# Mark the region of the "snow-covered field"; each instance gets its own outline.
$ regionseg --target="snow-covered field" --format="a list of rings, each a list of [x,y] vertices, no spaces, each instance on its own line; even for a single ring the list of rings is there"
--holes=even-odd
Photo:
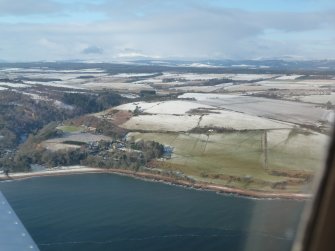
[[[134,111],[136,107],[137,106],[140,110],[142,112],[154,114],[174,114],[183,115],[192,110],[192,109],[205,108],[209,109],[214,107],[197,103],[196,102],[186,101],[172,100],[174,101],[151,102],[153,103],[142,102],[138,102],[125,104],[114,108],[114,109],[119,110],[129,110]]]
[[[273,78],[279,75],[267,74],[226,74],[226,78],[229,78],[233,80],[240,81],[247,81],[251,80],[266,79]]]
[[[293,90],[291,91],[298,90],[307,90],[315,88],[319,88],[319,85],[314,85],[314,86],[298,83],[299,82],[295,83],[288,84],[287,82],[277,81],[261,81],[256,83],[248,84],[242,84],[229,86],[225,88],[226,91],[235,92],[242,92],[247,91],[245,92],[260,91],[265,91],[270,89],[285,90]]]
[[[251,115],[256,116],[283,121],[291,123],[315,125],[319,123],[319,121],[327,121],[329,117],[332,117],[333,111],[327,110],[325,108],[314,106],[316,105],[296,102],[256,97],[237,95],[214,94],[194,93],[186,93],[178,97],[181,98],[194,98],[201,104],[209,105],[223,109],[228,109],[232,111],[240,112]]]
[[[29,85],[18,83],[4,82],[0,82],[0,86],[8,87],[19,88],[23,88],[30,87]]]
[[[161,85],[168,84],[170,83],[164,83],[163,84],[162,79],[158,79],[158,77],[154,77],[156,78],[150,78],[142,80],[140,80],[132,82],[132,83],[137,84],[148,84],[146,83]]]
[[[126,104],[113,108],[119,110],[129,110],[134,111],[137,106],[141,112],[146,113],[146,115],[135,116],[121,126],[132,130],[159,131],[187,131],[196,127],[216,127],[239,130],[258,129],[270,129],[291,128],[292,124],[259,117],[232,111],[223,110],[212,106],[185,100],[175,101],[166,101],[149,103],[145,102],[139,102]],[[187,114],[194,109],[201,109],[202,116]]]
[[[43,67],[43,68],[38,67],[38,68],[33,67],[31,68],[4,68],[0,69],[0,72],[4,72],[21,73],[29,73],[36,72],[55,73],[97,73],[104,73],[105,71],[105,70],[98,68],[85,69],[75,70],[56,70]]]
[[[170,72],[170,73],[166,72],[161,76],[158,77],[161,78],[176,78],[185,79],[190,81],[199,80],[204,80],[217,79],[224,78],[241,81],[255,80],[262,79],[266,79],[273,78],[281,75],[267,74],[228,74],[224,73],[220,74],[206,74],[186,73],[174,73]]]
[[[149,90],[153,88],[148,85],[143,84],[125,83],[105,82],[89,82],[81,85],[82,88],[91,89],[97,89],[95,90],[104,89],[110,89],[123,90],[134,91],[136,92],[142,90]]]
[[[275,79],[280,80],[294,80],[300,77],[305,76],[303,75],[286,75],[278,77]]]
[[[287,90],[310,90],[323,88],[328,85],[335,86],[335,82],[332,80],[294,80],[302,75],[291,76],[284,76],[273,79],[263,80],[252,83],[246,84],[241,84],[225,87],[225,90],[230,91],[260,91],[272,89]]]
[[[225,74],[205,74],[187,73],[180,73],[166,72],[162,74],[164,75],[157,77],[160,79],[169,78],[184,79],[189,81],[202,80],[207,80],[221,78],[225,78]]]
[[[335,80],[333,79],[308,79],[306,80],[299,80],[295,81],[298,83],[305,84],[311,86],[321,86],[328,85],[335,86]]]
[[[196,93],[185,93],[181,95],[178,98],[190,99],[194,99],[198,101],[207,100],[216,100],[226,98],[231,98],[238,97],[235,95],[218,94],[214,94]]]
[[[180,114],[182,115],[192,110],[192,109],[205,108],[213,108],[213,107],[206,105],[202,105],[197,103],[185,101],[165,101],[167,102],[162,102],[157,104],[157,105],[145,110],[145,112],[155,114]]]
[[[138,77],[149,77],[158,73],[121,73],[113,75],[115,77],[125,78]]]
[[[212,86],[183,86],[179,87],[171,88],[172,90],[185,91],[203,92],[208,93],[218,90],[231,85],[231,83],[226,83],[224,84],[220,84]]]
[[[293,99],[296,98],[301,101],[303,102],[307,102],[320,104],[324,104],[328,102],[329,101],[333,104],[335,104],[335,93],[331,93],[330,95],[318,95],[300,96],[296,96],[292,97]]]
[[[199,115],[179,115],[179,116],[167,114],[160,114],[158,115],[143,115],[135,116],[122,125],[122,127],[133,130],[150,131],[160,131],[181,132],[190,130],[196,127],[199,121],[200,117]]]
[[[167,94],[178,91],[191,92],[183,94],[179,98],[187,98],[196,100],[165,101],[152,103],[143,102],[126,104],[117,108],[117,109],[134,111],[138,105],[141,112],[150,114],[167,115],[184,115],[192,109],[208,108],[221,110],[225,109],[251,116],[243,118],[247,121],[256,118],[261,128],[267,128],[268,124],[256,117],[261,117],[272,120],[277,120],[300,124],[317,124],[321,120],[325,121],[334,116],[331,111],[314,105],[300,102],[293,102],[240,95],[230,95],[215,93],[222,89],[236,93],[253,92],[272,89],[285,90],[287,94],[292,90],[291,96],[295,95],[299,99],[304,102],[317,103],[335,102],[335,95],[325,95],[297,96],[312,90],[314,94],[327,89],[325,86],[335,86],[335,79],[297,79],[303,75],[294,74],[290,75],[282,74],[251,74],[229,73],[212,73],[208,74],[192,73],[164,72],[158,76],[153,73],[122,73],[110,75],[102,69],[64,70],[59,71],[46,68],[37,68],[25,69],[14,68],[10,69],[1,69],[0,77],[11,79],[23,79],[23,83],[0,82],[0,90],[6,90],[6,88],[21,88],[38,85],[61,87],[81,90],[98,90],[109,89],[121,92],[128,95],[138,94],[141,90],[155,90],[159,93]],[[230,118],[230,122],[221,122],[218,114],[205,115],[201,124],[207,125],[220,124],[225,127],[231,125],[238,128],[237,124],[242,118],[237,119],[237,115]],[[213,79],[232,79],[232,83],[226,83],[204,86],[205,81]],[[133,77],[147,77],[132,84]],[[32,94],[33,99],[42,99],[38,95]],[[56,106],[63,106],[63,104],[55,102]],[[250,84],[246,81],[258,81]],[[242,122],[239,128],[245,128]],[[249,127],[256,128],[252,123]]]
[[[174,87],[170,89],[172,90],[188,92],[203,92],[207,93],[215,91],[220,89],[223,87],[211,86],[197,86],[191,85],[193,86],[188,86]]]
[[[289,80],[286,81],[282,80],[263,80],[265,81],[261,81],[254,83],[256,84],[264,86],[268,88],[285,89],[302,89],[321,88],[319,87],[325,84],[325,83],[303,81]]]
[[[241,130],[267,129],[272,129],[291,128],[292,126],[291,124],[258,117],[236,112],[228,111],[221,110],[219,114],[212,114],[204,115],[199,125],[201,127],[217,127],[230,129]]]
[[[234,85],[225,87],[225,90],[231,92],[244,92],[263,91],[268,90],[270,87],[258,84],[241,84],[237,85]]]
[[[79,85],[81,84],[75,83],[72,81],[68,81],[60,82],[62,81],[52,82],[43,82],[29,81],[25,81],[29,88],[29,85],[32,86],[36,85],[49,86],[64,88],[75,89],[82,90],[86,89],[82,87]]]

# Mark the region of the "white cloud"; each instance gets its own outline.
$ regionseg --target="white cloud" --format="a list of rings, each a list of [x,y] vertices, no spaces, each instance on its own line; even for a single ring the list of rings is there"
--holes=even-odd
[[[33,24],[29,23],[11,24],[0,24],[0,32],[5,39],[0,40],[0,46],[3,50],[0,55],[1,59],[20,60],[67,59],[92,57],[103,60],[113,60],[120,57],[141,57],[210,58],[235,58],[240,59],[266,57],[279,57],[285,55],[292,55],[307,58],[335,58],[335,50],[333,46],[335,35],[335,15],[332,11],[304,12],[264,12],[246,11],[235,9],[211,8],[201,5],[176,8],[171,6],[166,10],[157,10],[155,6],[158,2],[155,0],[145,1],[150,13],[139,17],[125,18],[120,17],[124,12],[119,9],[129,5],[132,9],[125,12],[134,11],[144,1],[127,1],[126,4],[119,1],[114,5],[113,13],[119,11],[117,18],[112,16],[108,20],[83,24],[82,22],[65,23]],[[96,11],[104,6],[107,14],[112,5],[104,5],[94,4]],[[57,2],[46,1],[45,11],[52,11],[51,6]],[[56,6],[54,10],[62,11]],[[21,8],[11,6],[17,10]],[[40,11],[44,10],[40,5]]]
[[[43,47],[47,48],[48,49],[57,49],[59,48],[59,44],[56,43],[49,40],[45,38],[42,38],[38,40],[37,43]]]

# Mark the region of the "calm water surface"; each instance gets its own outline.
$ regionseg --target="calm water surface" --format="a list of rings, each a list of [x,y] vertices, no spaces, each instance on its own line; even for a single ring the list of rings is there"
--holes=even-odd
[[[153,182],[148,182],[111,174],[86,174],[52,177],[34,178],[25,180],[0,183],[0,188],[42,251],[63,250],[97,251],[108,250],[116,251],[139,250],[188,250],[253,251],[261,250],[284,251],[291,247],[299,217],[303,206],[302,202],[283,200],[259,200],[227,195],[219,195],[212,192],[200,191]]]

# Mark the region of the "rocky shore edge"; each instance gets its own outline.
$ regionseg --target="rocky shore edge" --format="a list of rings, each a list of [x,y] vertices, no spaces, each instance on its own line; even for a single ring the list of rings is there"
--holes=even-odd
[[[142,180],[161,182],[173,185],[182,186],[202,190],[206,190],[215,192],[219,193],[230,194],[248,197],[263,199],[281,199],[302,200],[306,200],[312,198],[312,194],[297,193],[279,192],[269,192],[265,191],[249,190],[217,185],[209,183],[203,182],[193,182],[174,178],[159,174],[155,174],[147,172],[139,171],[135,171],[120,169],[112,169],[114,168],[106,169],[96,168],[80,166],[76,166],[76,167],[46,170],[33,172],[10,173],[9,176],[4,174],[0,174],[0,181],[18,180],[36,177],[55,176],[76,174],[99,173],[109,173],[127,176],[135,178],[144,179]]]

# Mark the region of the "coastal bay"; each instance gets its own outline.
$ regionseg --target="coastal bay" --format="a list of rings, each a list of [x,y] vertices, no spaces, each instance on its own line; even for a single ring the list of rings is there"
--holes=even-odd
[[[80,175],[55,176],[0,182],[0,188],[41,250],[180,250],[247,250],[256,250],[288,250],[292,244],[302,208],[304,203],[299,201],[276,199],[254,199],[237,196],[217,194],[210,192],[191,189],[154,182],[147,182],[129,177],[111,174],[84,174]]]

